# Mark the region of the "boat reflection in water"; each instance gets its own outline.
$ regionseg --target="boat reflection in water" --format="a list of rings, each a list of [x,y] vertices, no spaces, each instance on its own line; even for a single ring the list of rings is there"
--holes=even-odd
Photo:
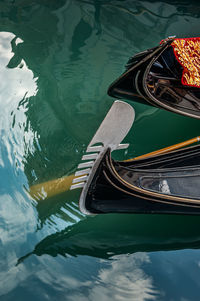
[[[70,255],[74,256],[81,255],[86,255],[101,258],[110,258],[115,255],[139,252],[148,252],[165,250],[200,249],[200,239],[199,228],[200,216],[184,216],[162,215],[120,215],[114,214],[112,215],[100,215],[84,219],[73,225],[59,232],[48,236],[38,243],[32,252],[21,258],[18,262],[19,263],[32,254],[39,256],[46,254],[53,256],[61,255],[66,256]]]

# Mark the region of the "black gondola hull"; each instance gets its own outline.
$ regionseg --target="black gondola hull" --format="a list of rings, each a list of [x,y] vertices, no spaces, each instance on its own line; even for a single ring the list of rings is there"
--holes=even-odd
[[[191,71],[192,75],[196,74],[196,84],[192,85],[183,83],[182,80],[185,68],[177,59],[174,48],[173,43],[180,39],[168,38],[158,46],[136,55],[130,59],[125,72],[116,80],[112,83],[108,89],[108,95],[114,97],[127,99],[161,108],[170,111],[195,118],[200,118],[200,95],[199,72]],[[193,38],[189,39],[182,39],[185,43],[190,42],[198,43],[191,51],[187,53],[187,44],[183,51],[181,59],[188,56],[188,61],[186,60],[185,64],[189,64],[190,58],[191,56],[190,70],[192,65],[194,70],[197,70],[199,65],[195,61],[199,62],[199,57],[195,51],[195,47],[200,47],[200,42],[199,38]]]
[[[101,161],[101,162],[94,176],[88,191],[85,202],[86,208],[91,214],[108,213],[133,213],[156,214],[187,214],[200,215],[200,200],[195,203],[192,198],[187,198],[178,196],[176,197],[164,194],[154,193],[129,184],[120,177],[119,174],[123,174],[124,166],[131,163],[122,163],[116,162],[111,159],[109,149]],[[160,161],[169,159],[172,154],[161,156],[147,160],[146,164],[153,159],[154,162],[154,166],[164,165]],[[193,147],[195,148],[183,151],[173,152],[173,157],[176,153],[179,157],[181,153],[189,154],[190,160],[192,160],[191,151],[199,153],[199,148]],[[145,159],[140,162],[135,162],[135,167],[138,171],[138,166],[144,163]]]

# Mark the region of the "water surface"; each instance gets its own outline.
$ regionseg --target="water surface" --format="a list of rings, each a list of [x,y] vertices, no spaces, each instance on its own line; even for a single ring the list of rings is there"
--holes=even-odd
[[[108,85],[124,70],[124,66],[130,56],[138,52],[156,45],[166,36],[190,37],[199,35],[199,25],[200,7],[197,1],[146,1],[112,1],[50,0],[10,1],[0,1],[0,162],[0,300],[7,300],[105,300],[198,300],[200,285],[200,217],[182,216],[120,215],[114,214],[86,217],[78,209],[79,191],[65,192],[50,198],[37,199],[30,196],[28,192],[31,186],[72,174],[84,153],[89,142],[113,101],[107,94]],[[115,158],[125,159],[185,140],[199,135],[199,121],[137,103],[131,103],[136,111],[136,122],[125,140],[130,143],[129,151],[121,151],[114,154]]]

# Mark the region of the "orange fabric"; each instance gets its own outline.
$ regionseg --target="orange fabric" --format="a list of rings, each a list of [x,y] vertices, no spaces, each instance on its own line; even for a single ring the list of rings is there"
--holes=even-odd
[[[183,67],[184,68],[181,80],[183,85],[186,85],[200,88],[200,37],[195,37],[197,38],[193,38],[175,39],[171,44],[173,48],[174,52],[174,53],[178,61]]]

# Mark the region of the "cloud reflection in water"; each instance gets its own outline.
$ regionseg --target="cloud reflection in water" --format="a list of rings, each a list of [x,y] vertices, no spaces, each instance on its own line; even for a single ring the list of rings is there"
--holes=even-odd
[[[0,289],[1,295],[6,293],[15,287],[19,281],[25,277],[23,272],[16,282],[16,275],[20,270],[24,270],[24,267],[15,268],[16,260],[20,252],[20,246],[26,244],[29,236],[34,230],[37,218],[35,210],[31,203],[27,203],[27,196],[22,186],[28,186],[26,177],[24,173],[24,158],[26,151],[31,151],[35,134],[32,132],[31,127],[27,122],[25,113],[26,109],[25,103],[32,96],[36,95],[37,91],[37,85],[31,70],[29,70],[26,64],[22,59],[14,60],[15,55],[12,50],[24,41],[17,39],[13,33],[7,32],[0,32],[0,83],[1,81],[0,90],[0,178],[1,180],[0,193]],[[18,65],[13,65],[15,61]],[[12,66],[9,64],[13,61]]]
[[[15,53],[13,57],[12,47],[17,47],[18,44],[24,41],[15,38],[14,34],[7,32],[0,32],[0,66],[1,70],[0,77],[1,86],[0,89],[0,107],[1,111],[0,116],[0,127],[1,139],[3,142],[3,147],[1,147],[1,165],[5,164],[4,158],[6,155],[11,165],[15,165],[19,168],[23,169],[23,161],[26,150],[31,151],[34,139],[36,134],[32,132],[30,124],[27,123],[25,112],[26,112],[26,102],[28,98],[37,94],[37,88],[36,79],[34,79],[32,71],[28,69],[26,64],[22,59],[16,60],[19,64],[16,66],[9,67],[10,62],[15,56]],[[2,153],[2,148],[4,149],[4,153]]]
[[[115,301],[119,300],[124,301],[135,300],[139,301],[150,300],[156,300],[160,293],[155,287],[153,282],[153,278],[145,272],[145,267],[152,265],[149,254],[139,252],[134,254],[113,256],[109,261],[81,256],[77,258],[68,258],[68,264],[69,270],[65,270],[65,264],[63,259],[59,257],[52,261],[51,257],[45,256],[39,259],[40,264],[44,265],[43,269],[36,272],[36,277],[40,279],[41,282],[49,287],[53,285],[56,287],[57,295],[63,291],[66,292],[68,301],[94,301],[92,300],[101,301]],[[82,269],[78,267],[80,262]]]

